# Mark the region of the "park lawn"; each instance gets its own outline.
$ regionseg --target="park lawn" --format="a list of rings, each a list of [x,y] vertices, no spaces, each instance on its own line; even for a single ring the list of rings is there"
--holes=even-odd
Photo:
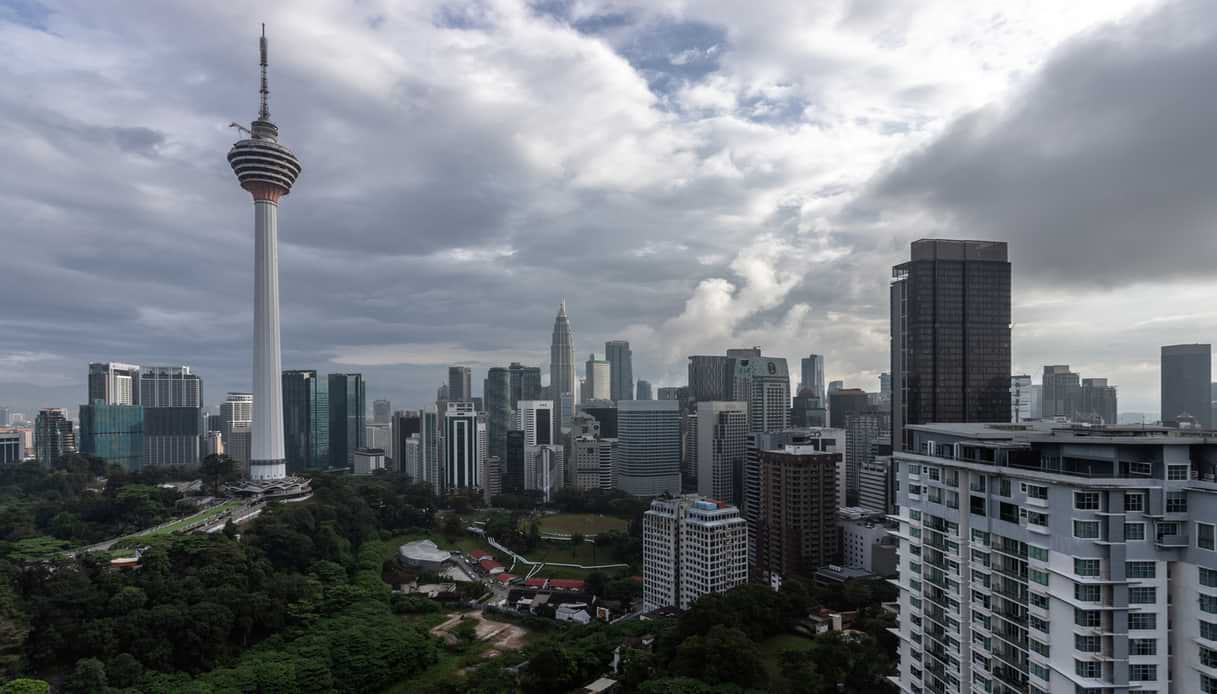
[[[145,537],[174,533],[192,524],[203,520],[212,518],[241,504],[238,500],[229,500],[211,507],[190,516],[185,517],[147,533],[136,533],[136,536]]]
[[[586,536],[607,533],[615,530],[625,532],[628,527],[628,522],[624,519],[594,514],[556,514],[543,516],[539,520],[541,532],[572,534],[582,534]]]
[[[792,650],[797,651],[804,651],[812,648],[814,640],[804,636],[793,634],[783,634],[768,638],[759,644],[763,659],[763,665],[771,678],[779,678],[781,674],[781,656],[784,651]]]

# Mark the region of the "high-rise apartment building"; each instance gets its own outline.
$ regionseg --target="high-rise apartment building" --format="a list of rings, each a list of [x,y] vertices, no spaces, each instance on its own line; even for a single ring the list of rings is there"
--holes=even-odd
[[[36,459],[45,467],[50,467],[65,455],[76,452],[77,448],[73,422],[66,417],[66,412],[61,408],[47,408],[40,411],[35,421],[34,442]]]
[[[515,410],[520,400],[542,400],[542,380],[540,367],[526,367],[517,362],[513,362],[507,368],[510,378],[510,409]]]
[[[1010,381],[1011,406],[1010,415],[1010,422],[1017,423],[1041,419],[1041,410],[1042,386],[1033,384],[1031,375],[1022,374],[1011,376]]]
[[[1173,424],[1188,416],[1192,417],[1201,428],[1213,428],[1213,422],[1210,387],[1212,370],[1211,344],[1180,344],[1161,347],[1160,397],[1161,421],[1167,424]]]
[[[486,426],[479,418],[471,402],[449,402],[444,419],[444,490],[476,488],[480,486],[481,469],[484,459],[480,439],[484,439]]]
[[[634,385],[632,367],[632,352],[628,341],[618,340],[605,342],[605,357],[608,362],[611,382],[610,389],[610,399],[614,401],[634,399]]]
[[[614,488],[614,458],[617,440],[590,435],[575,436],[572,442],[571,460],[567,464],[570,469],[572,486],[581,490],[598,489],[608,491]]]
[[[682,445],[679,402],[658,400],[654,401],[621,401],[618,405],[618,428],[617,483],[618,488],[634,496],[654,496],[664,493],[675,494],[681,491],[680,469]]]
[[[483,384],[483,395],[487,420],[487,428],[489,440],[489,455],[501,459],[505,458],[506,436],[513,423],[513,416],[511,370],[500,367],[491,367],[488,372]]]
[[[392,411],[392,405],[391,401],[384,399],[379,399],[373,401],[373,416],[372,423],[387,425],[391,423]]]
[[[824,356],[817,353],[801,359],[801,381],[799,389],[800,393],[807,390],[822,403],[826,400],[826,386],[824,372]]]
[[[139,404],[139,374],[140,368],[137,364],[111,363],[93,363],[89,364],[88,387],[88,402],[92,403],[100,400],[106,404],[123,405]]]
[[[538,492],[542,500],[546,502],[551,501],[553,493],[565,487],[566,471],[565,448],[561,445],[537,445],[524,447],[524,490]]]
[[[1212,492],[1217,445],[1202,436],[1156,428],[1076,428],[1046,422],[1025,425],[941,424],[914,426],[911,450],[895,452],[899,470],[899,685],[902,691],[975,692],[1207,692],[1217,687],[1217,674],[1207,665],[1217,653],[1217,499]]]
[[[288,474],[298,475],[305,470],[318,470],[327,468],[330,464],[329,441],[330,412],[329,407],[329,383],[327,378],[319,376],[315,370],[287,370],[282,373],[282,394],[285,450],[287,470]]]
[[[471,367],[462,366],[450,366],[448,370],[448,402],[473,402]]]
[[[550,357],[550,385],[552,392],[552,399],[559,409],[559,430],[568,429],[574,413],[574,408],[577,398],[578,378],[576,374],[576,368],[573,332],[567,314],[564,300],[555,319],[552,333]]]
[[[594,353],[589,355],[585,365],[585,387],[581,389],[581,402],[616,400],[611,397],[612,392],[613,378],[610,361],[601,359]]]
[[[330,468],[352,467],[355,448],[366,448],[366,388],[362,375],[357,373],[349,374],[328,374]]]
[[[873,459],[873,444],[881,439],[890,441],[891,429],[891,412],[884,409],[850,413],[845,417],[846,445],[845,480],[838,480],[838,484],[844,484],[847,505],[857,505],[860,493],[862,469]]]
[[[841,454],[821,452],[810,446],[787,445],[781,450],[759,450],[759,494],[754,555],[756,562],[754,568],[758,576],[813,576],[816,570],[832,561],[838,550],[836,517],[838,507],[837,474]]]
[[[719,501],[686,495],[674,498],[654,500],[643,518],[643,610],[648,611],[671,606],[687,609],[702,595],[725,592],[748,581],[747,547],[749,542],[747,525],[737,507]]]
[[[531,401],[519,401],[515,416],[515,429],[525,433],[525,446],[548,445],[555,444],[558,440],[556,433],[557,424],[556,420],[558,416],[553,402],[546,400],[535,400]]]
[[[653,397],[653,390],[652,385],[649,381],[641,379],[637,381],[636,388],[636,395],[635,399],[640,400],[651,400]]]
[[[251,427],[253,404],[253,393],[237,393],[229,392],[220,407],[220,415],[222,422],[221,434],[227,457],[248,466],[251,458]]]
[[[690,416],[689,436],[691,444],[690,456],[695,462],[697,489],[699,495],[737,505],[743,502],[743,488],[744,467],[748,445],[748,407],[745,402],[698,402],[696,414]]]
[[[120,464],[127,472],[135,472],[142,468],[144,461],[144,408],[140,405],[111,405],[99,400],[90,405],[82,405],[79,409],[79,424],[80,428],[79,447],[82,453],[95,456],[113,464]]]
[[[891,288],[891,334],[893,447],[899,449],[910,444],[904,428],[910,424],[947,421],[1004,422],[1010,417],[1009,377],[1011,373],[1011,270],[1005,242],[924,239],[912,242],[910,260],[894,267]]]

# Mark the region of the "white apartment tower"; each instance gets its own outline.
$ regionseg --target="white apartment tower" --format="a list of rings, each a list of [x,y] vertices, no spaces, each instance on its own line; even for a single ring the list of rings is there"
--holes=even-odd
[[[555,409],[553,401],[543,400],[520,400],[515,411],[515,430],[525,432],[524,446],[547,445],[555,443]]]
[[[913,448],[893,454],[898,467],[899,575],[899,673],[892,678],[903,692],[1059,694],[1217,693],[1217,441],[1201,432],[1149,428],[971,423],[908,425]]]
[[[524,489],[540,491],[544,501],[549,502],[553,493],[565,486],[565,456],[564,447],[559,445],[538,445],[534,446],[526,446],[524,452]]]
[[[735,506],[693,495],[654,500],[643,518],[644,612],[674,605],[686,610],[703,594],[725,592],[748,581],[748,536],[747,523]]]

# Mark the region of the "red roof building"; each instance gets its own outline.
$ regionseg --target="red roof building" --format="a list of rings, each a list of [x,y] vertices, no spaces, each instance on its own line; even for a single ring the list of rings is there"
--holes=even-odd
[[[505,585],[510,583],[516,581],[519,577],[515,575],[507,573],[502,573],[496,576],[496,580]]]
[[[547,579],[543,578],[529,578],[524,581],[524,586],[528,588],[542,589],[545,588]]]
[[[502,570],[503,568],[502,564],[492,559],[487,558],[479,561],[479,566],[484,570],[488,572],[492,571],[496,569]]]
[[[585,581],[576,579],[548,579],[548,588],[552,589],[561,590],[578,591],[585,589]]]
[[[468,552],[469,556],[478,561],[485,559],[493,559],[493,555],[483,550],[475,550]]]

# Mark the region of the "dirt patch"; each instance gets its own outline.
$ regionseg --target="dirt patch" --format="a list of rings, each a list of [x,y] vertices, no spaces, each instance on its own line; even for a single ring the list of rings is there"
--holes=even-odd
[[[469,613],[452,613],[446,621],[430,630],[432,634],[444,639],[446,643],[455,645],[459,640],[451,631],[463,618],[476,620],[476,639],[487,644],[491,647],[485,652],[485,657],[495,657],[503,651],[520,649],[526,644],[528,631],[517,625],[486,620],[481,612],[471,612]]]

